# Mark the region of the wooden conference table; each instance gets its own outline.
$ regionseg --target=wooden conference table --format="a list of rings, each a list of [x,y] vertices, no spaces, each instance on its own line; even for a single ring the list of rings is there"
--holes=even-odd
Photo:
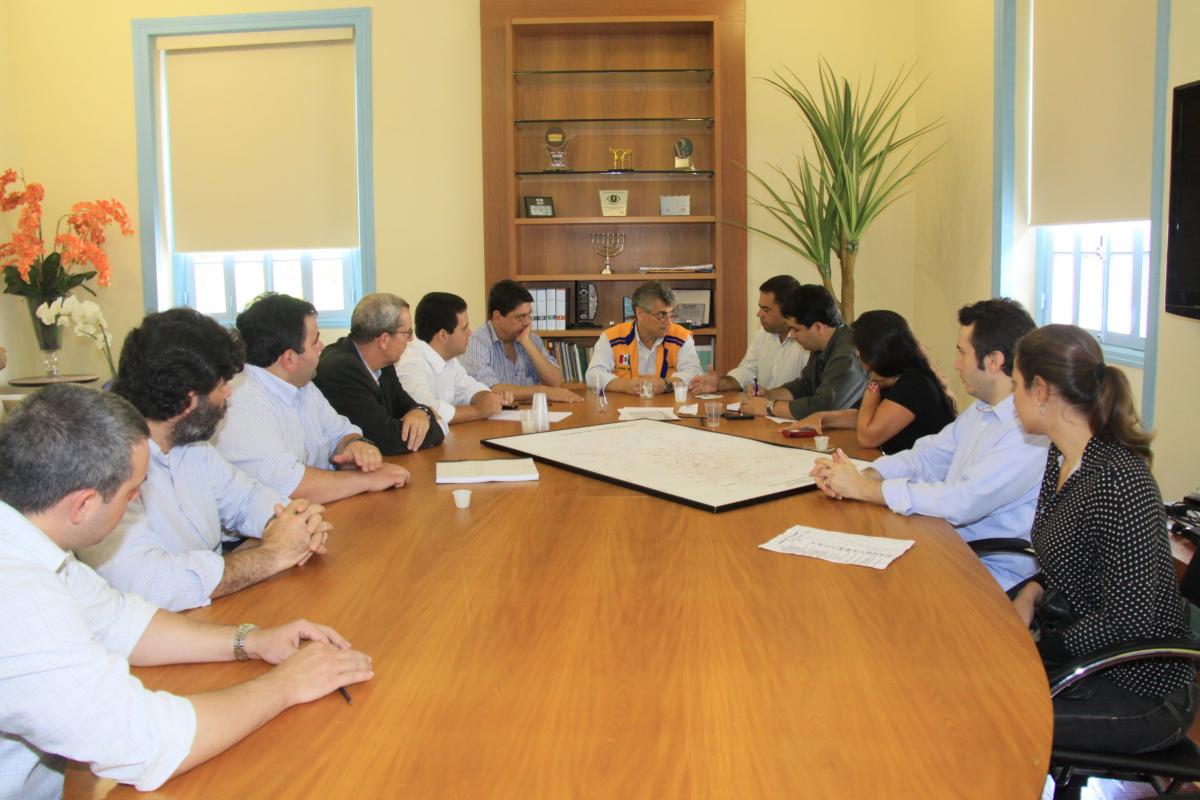
[[[519,433],[517,423],[485,421],[453,427],[444,447],[398,459],[414,473],[412,487],[331,504],[327,516],[335,525],[328,555],[196,611],[198,619],[275,624],[300,616],[331,624],[374,659],[375,679],[351,688],[352,706],[336,694],[288,711],[225,753],[167,784],[153,796],[176,798],[259,797],[349,798],[808,797],[1035,798],[1041,791],[1049,756],[1052,723],[1048,691],[1034,646],[1003,593],[950,527],[938,519],[896,516],[880,506],[829,500],[815,491],[715,515],[541,464],[538,483],[476,485],[470,509],[455,510],[448,486],[433,485],[434,464],[440,459],[509,457],[479,444],[481,438]],[[795,523],[917,540],[913,548],[884,571],[771,553],[756,547]],[[253,677],[265,667],[256,662],[137,669],[146,686],[185,694],[215,689]],[[69,771],[66,797],[142,797],[130,788],[96,780],[78,764]],[[720,430],[783,443],[773,422],[724,420]],[[615,421],[617,411],[598,412],[592,394],[558,427]],[[627,398],[609,404],[668,404],[666,396],[650,401]],[[833,442],[849,446],[853,433],[836,432]]]

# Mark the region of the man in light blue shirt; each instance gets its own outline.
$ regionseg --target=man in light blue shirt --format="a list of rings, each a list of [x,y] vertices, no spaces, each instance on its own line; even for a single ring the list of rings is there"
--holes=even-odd
[[[138,499],[132,501],[113,534],[94,546],[79,551],[79,556],[119,590],[136,592],[165,610],[181,610],[209,604],[211,598],[231,593],[308,560],[312,554],[323,552],[330,525],[322,520],[323,507],[303,501],[293,503],[226,463],[208,442],[224,411],[229,379],[241,369],[243,357],[234,338],[216,322],[190,309],[178,308],[149,316],[125,338],[113,391],[131,402],[145,417],[150,430],[148,471]],[[249,539],[241,548],[223,554],[223,528]]]
[[[379,449],[362,435],[362,431],[334,409],[313,382],[322,349],[315,308],[304,300],[269,292],[254,300],[237,318],[237,326],[247,350],[247,371],[234,385],[227,418],[218,430],[215,446],[223,458],[280,494],[324,504],[367,491],[378,491],[406,485],[410,472],[397,465],[383,462]]]
[[[1014,538],[1028,541],[1048,448],[1048,440],[1024,434],[1013,405],[1012,365],[1017,339],[1037,326],[1021,305],[1004,297],[963,306],[958,315],[960,325],[955,366],[968,393],[977,401],[941,432],[919,439],[912,449],[880,458],[861,474],[840,453],[832,459],[819,459],[813,471],[818,487],[831,497],[878,502],[903,515],[917,513],[945,518],[966,541],[996,538]],[[1006,592],[1039,570],[1033,558],[1014,554],[984,555],[984,563]]]
[[[564,387],[562,374],[556,362],[546,349],[540,337],[533,332],[531,314],[533,297],[522,285],[506,278],[494,285],[489,292],[488,301],[489,320],[473,332],[462,360],[466,373],[496,392],[510,391],[515,400],[530,399],[534,393],[544,393],[550,401],[581,402],[583,398]]]

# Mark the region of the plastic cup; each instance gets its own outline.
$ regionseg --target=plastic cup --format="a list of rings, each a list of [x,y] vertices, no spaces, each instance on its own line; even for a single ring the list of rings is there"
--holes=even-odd
[[[521,426],[521,430],[523,434],[533,433],[537,431],[537,423],[536,412],[532,409],[524,409],[519,412],[519,417]]]
[[[544,432],[550,429],[549,423],[547,399],[546,393],[539,392],[532,395],[532,409],[534,416],[534,421],[535,431],[540,432]]]
[[[650,399],[654,397],[656,386],[656,381],[648,379],[643,379],[639,385],[639,394],[642,399]]]
[[[471,497],[472,491],[468,489],[457,489],[452,492],[456,508],[461,509],[469,508],[471,501]]]
[[[681,382],[676,382],[674,385],[674,399],[677,404],[682,404],[686,402],[687,398],[688,389],[687,385]]]
[[[704,404],[704,424],[708,427],[719,427],[721,416],[724,410],[722,402],[716,401],[709,401]]]
[[[829,436],[816,436],[813,438],[815,449],[824,451],[829,449]]]

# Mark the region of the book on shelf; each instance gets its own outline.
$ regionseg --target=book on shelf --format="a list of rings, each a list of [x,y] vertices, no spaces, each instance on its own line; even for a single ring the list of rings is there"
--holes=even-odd
[[[660,274],[679,273],[702,272],[714,272],[714,264],[709,264],[670,266],[643,266],[639,267],[639,272],[645,274]]]
[[[547,347],[555,358],[563,374],[564,382],[581,383],[586,381],[586,373],[593,349],[593,345],[562,339],[547,341]]]
[[[713,346],[710,342],[709,344],[697,344],[695,347],[703,372],[708,372],[713,363]]]

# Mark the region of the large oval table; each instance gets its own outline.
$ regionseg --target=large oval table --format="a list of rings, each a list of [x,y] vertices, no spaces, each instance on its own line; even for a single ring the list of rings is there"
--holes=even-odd
[[[517,423],[486,421],[453,427],[444,447],[397,459],[413,472],[412,487],[333,503],[327,513],[336,526],[328,555],[191,613],[204,620],[273,624],[300,616],[331,624],[375,659],[375,679],[352,688],[350,706],[337,694],[291,709],[222,755],[167,784],[152,796],[175,798],[505,798],[758,797],[1035,798],[1042,789],[1053,727],[1047,686],[1034,646],[1001,590],[950,527],[936,518],[896,516],[880,506],[830,500],[814,491],[715,515],[543,464],[537,483],[477,485],[470,509],[456,510],[448,487],[433,484],[438,459],[509,457],[479,444],[481,438],[519,434]],[[842,531],[914,539],[914,547],[884,571],[768,552],[757,546],[796,523]],[[213,690],[260,673],[259,662],[138,669],[147,687],[183,693]],[[79,764],[69,770],[66,797],[141,797],[130,788],[96,780]],[[724,420],[721,431],[783,443],[774,423]],[[591,394],[559,427],[615,421],[616,408],[598,412]],[[855,456],[850,431],[832,437]]]

